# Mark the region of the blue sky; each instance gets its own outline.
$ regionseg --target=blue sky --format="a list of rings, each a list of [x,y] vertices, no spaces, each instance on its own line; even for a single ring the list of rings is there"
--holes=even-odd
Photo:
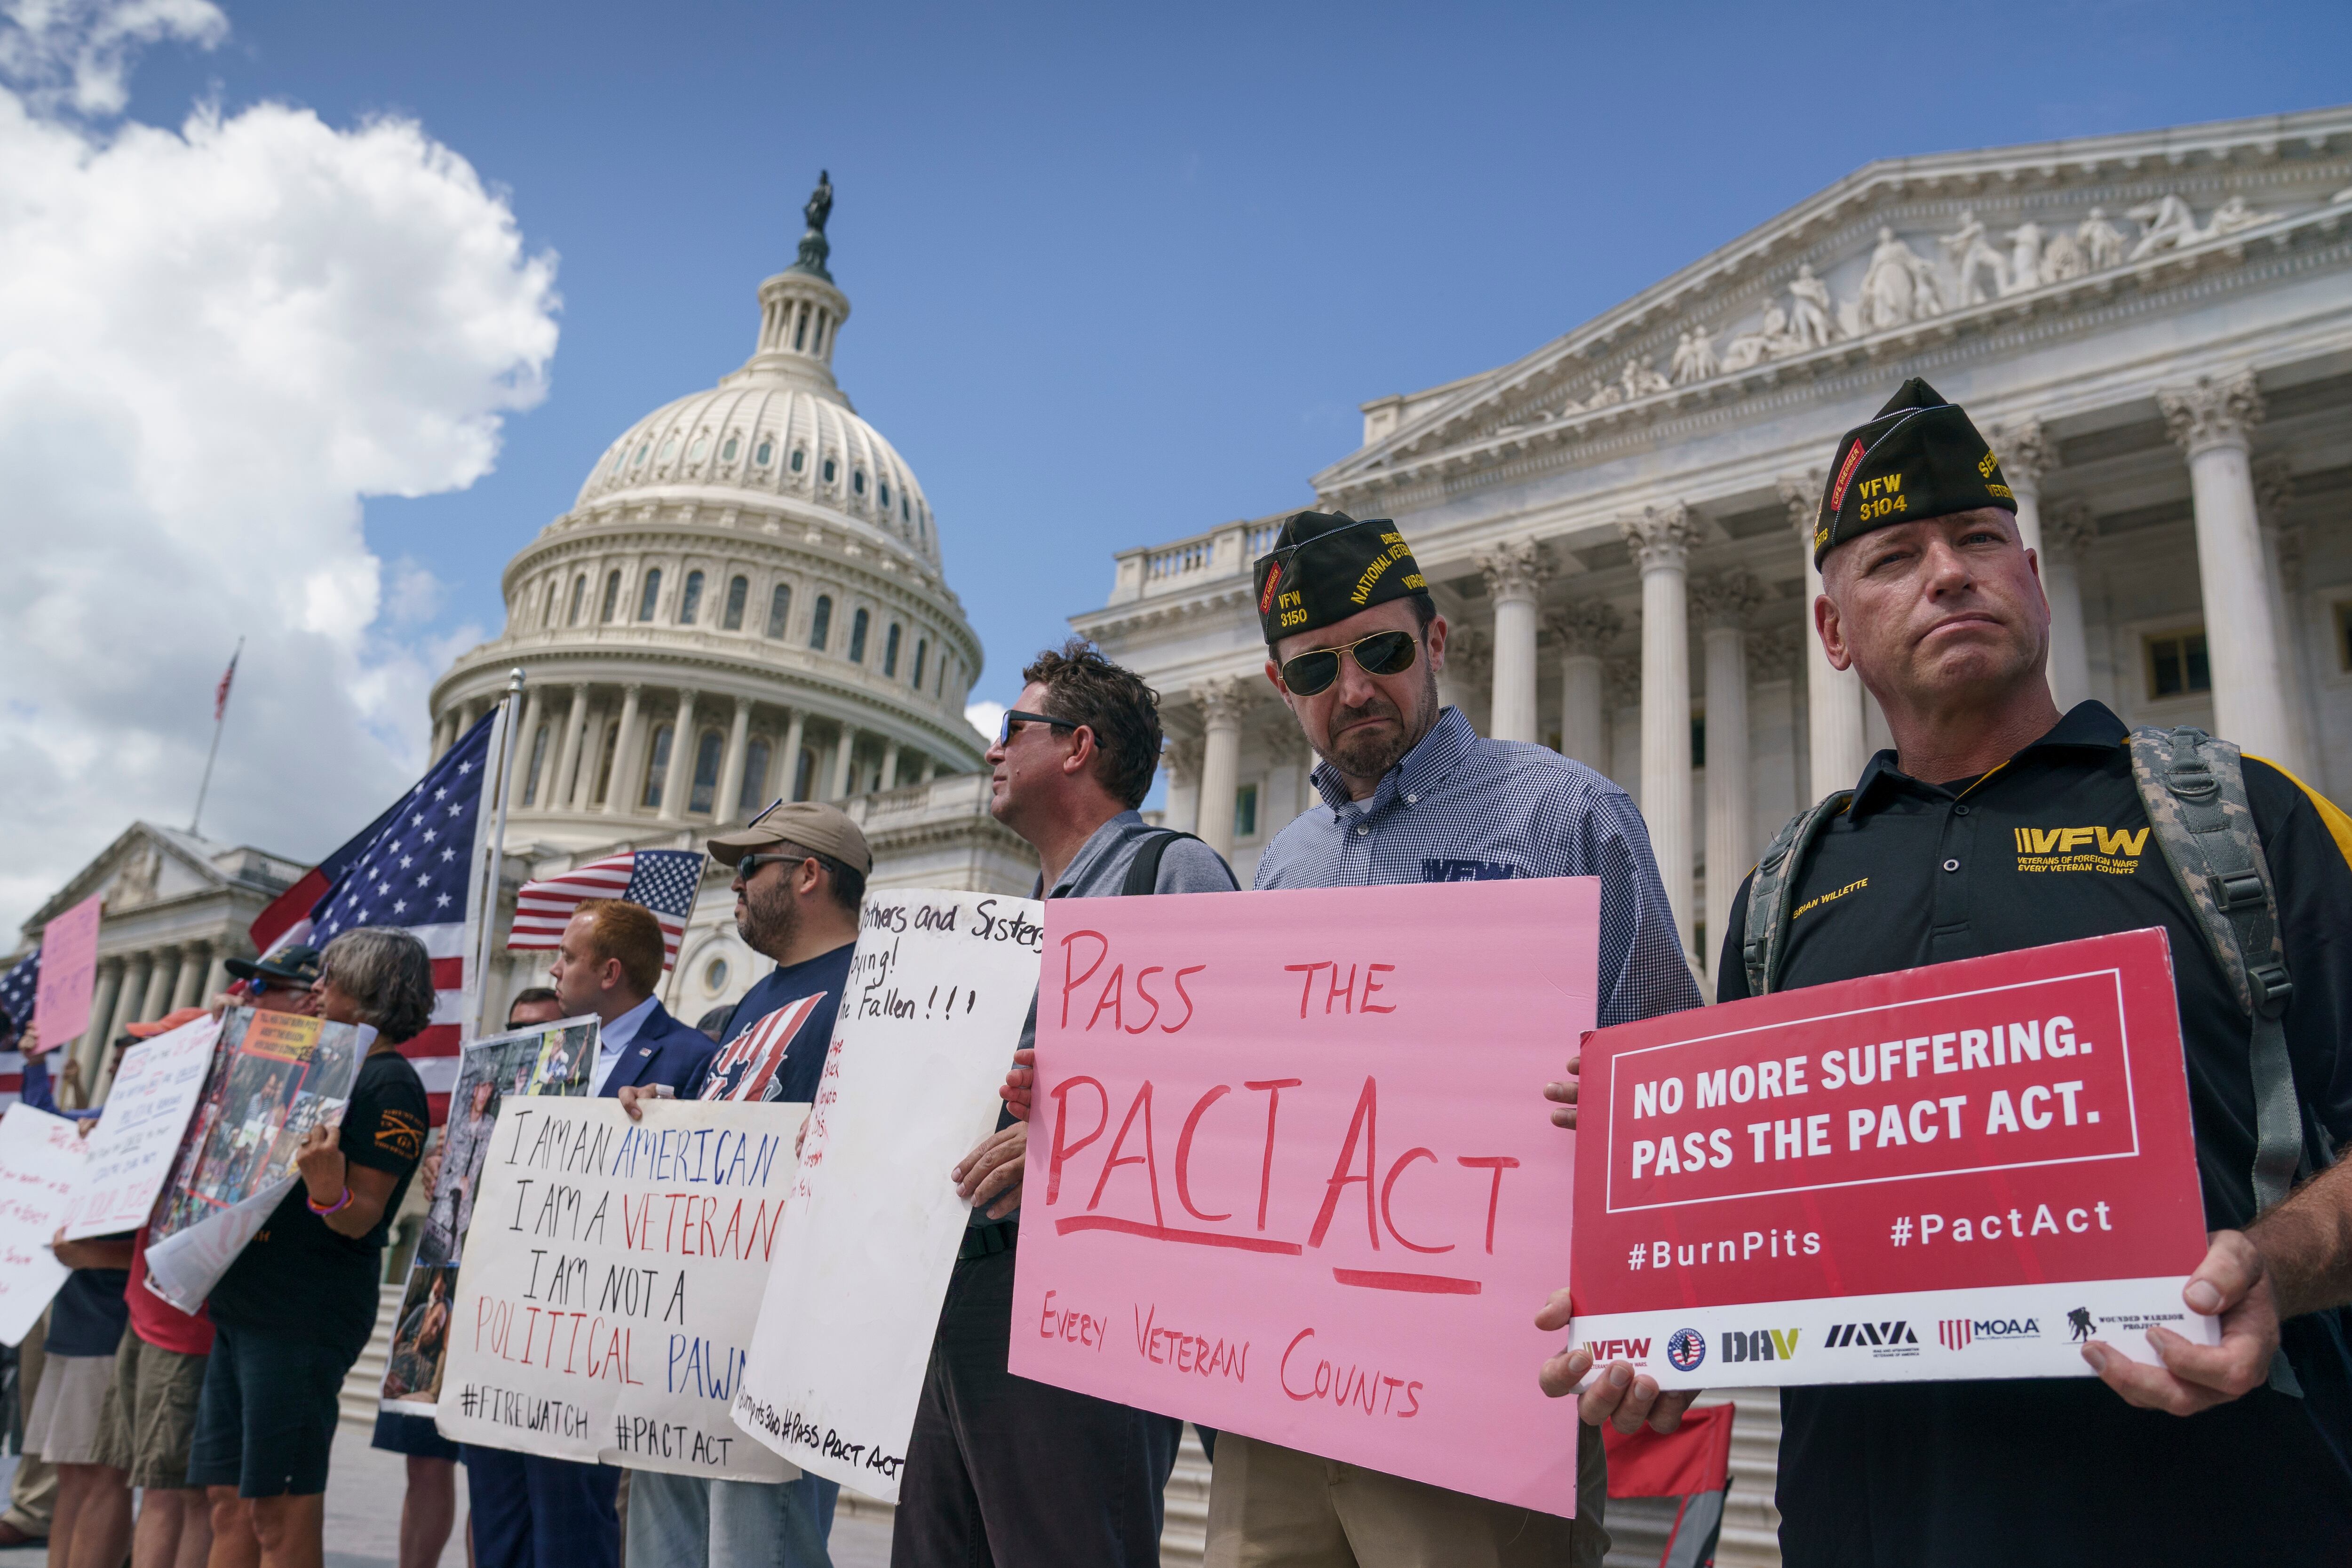
[[[820,165],[835,183],[833,271],[855,304],[836,364],[845,388],[916,468],[938,512],[949,572],[990,652],[976,697],[1009,698],[1023,658],[1106,594],[1112,552],[1307,500],[1307,476],[1356,445],[1360,401],[1448,379],[1515,357],[1873,158],[2303,109],[2352,99],[2352,6],[2072,4],[1816,7],[936,6],[333,5],[228,1],[229,37],[211,53],[167,44],[139,61],[130,118],[175,126],[194,100],[296,102],[343,128],[388,113],[413,117],[508,195],[529,247],[558,256],[562,332],[544,404],[509,420],[497,468],[460,493],[367,501],[366,537],[377,554],[425,565],[446,590],[425,626],[499,626],[498,573],[513,550],[565,507],[600,449],[638,416],[730,370],[750,352],[757,281],[791,260],[802,201]]]

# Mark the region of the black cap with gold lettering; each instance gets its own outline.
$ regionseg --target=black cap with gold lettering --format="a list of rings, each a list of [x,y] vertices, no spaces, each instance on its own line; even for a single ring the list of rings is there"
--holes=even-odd
[[[1907,379],[1873,420],[1842,437],[1812,535],[1816,565],[1832,548],[1864,532],[1898,523],[1989,507],[2017,512],[2017,503],[1993,453],[1961,407],[1945,401],[1923,378]]]
[[[1286,519],[1272,550],[1255,563],[1256,605],[1265,639],[1270,647],[1282,638],[1339,622],[1380,603],[1414,594],[1426,595],[1427,584],[1405,542],[1390,519],[1355,520],[1342,512],[1301,511]]]

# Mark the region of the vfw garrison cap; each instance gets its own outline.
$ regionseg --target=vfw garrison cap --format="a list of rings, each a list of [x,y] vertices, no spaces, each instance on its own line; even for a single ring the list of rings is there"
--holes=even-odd
[[[2015,498],[1989,445],[1960,406],[1947,402],[1923,378],[1908,378],[1872,420],[1841,437],[1812,537],[1816,566],[1832,549],[1866,531],[1900,523],[1990,507],[2017,512]]]
[[[1391,520],[1356,520],[1342,512],[1300,511],[1286,519],[1272,550],[1255,563],[1256,605],[1266,643],[1342,621],[1375,605],[1427,590],[1426,582],[1409,548]]]
[[[711,837],[707,847],[713,858],[724,866],[736,866],[747,854],[788,842],[842,862],[864,876],[872,872],[871,850],[858,825],[837,806],[817,802],[789,802],[775,807],[749,827]]]

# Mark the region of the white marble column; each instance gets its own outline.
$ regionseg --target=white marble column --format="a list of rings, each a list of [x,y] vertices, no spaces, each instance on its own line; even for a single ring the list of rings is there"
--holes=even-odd
[[[117,1004],[98,1045],[98,1051],[85,1065],[85,1083],[89,1080],[108,1045],[121,1035],[130,1023],[140,1021],[146,993],[156,963],[156,955],[150,952],[131,954],[124,962],[123,979],[118,994]]]
[[[1604,651],[1622,635],[1622,617],[1604,600],[1577,602],[1549,619],[1549,628],[1560,646],[1562,683],[1561,753],[1606,776],[1609,763],[1609,728],[1605,700]]]
[[[527,688],[521,727],[517,737],[514,752],[516,773],[509,782],[510,813],[522,805],[525,790],[532,784],[531,765],[543,708],[542,690],[535,685]],[[549,771],[554,766],[553,747],[540,756],[540,772],[530,797],[534,805],[544,800],[550,784]]]
[[[2308,782],[2325,788],[2326,761],[2318,739],[2321,722],[2316,704],[2317,673],[2312,666],[2309,627],[2304,592],[2305,531],[2286,521],[2286,511],[2294,498],[2294,479],[2290,460],[2284,453],[2274,453],[2254,462],[2252,470],[2275,624],[2280,630],[2282,668],[2289,684],[2289,710],[2300,754],[2313,773]]]
[[[1693,585],[1691,594],[1704,627],[1706,820],[1705,847],[1706,940],[1698,958],[1709,973],[1728,923],[1731,906],[1740,882],[1753,864],[1746,618],[1765,604],[1770,595],[1751,574],[1736,571]]]
[[[2160,390],[2157,398],[2169,434],[2189,456],[2198,558],[2217,733],[2251,752],[2298,773],[2305,773],[2287,699],[2280,631],[2273,618],[2250,464],[2251,430],[2264,412],[2253,373],[2246,370],[2220,382],[2201,376],[2194,386]]]
[[[612,743],[612,754],[607,770],[608,783],[603,814],[615,816],[623,813],[624,804],[632,795],[631,774],[634,770],[641,717],[640,710],[642,686],[632,682],[624,688],[624,700],[617,731]]]
[[[927,786],[933,779],[938,763],[933,756],[927,752],[922,755],[921,763],[918,783]]]
[[[213,999],[220,994],[226,989],[229,980],[226,966],[229,953],[215,947],[212,952],[200,993],[199,1005],[209,1006]]]
[[[883,752],[882,772],[879,789],[887,791],[897,787],[899,769],[900,747],[894,742],[886,742]]]
[[[1479,554],[1476,561],[1494,605],[1494,653],[1488,733],[1493,739],[1533,742],[1538,741],[1537,652],[1538,589],[1547,571],[1538,542],[1530,539],[1505,542]]]
[[[1821,576],[1813,562],[1813,538],[1826,477],[1818,474],[1780,481],[1780,492],[1793,524],[1803,562],[1806,585],[1802,602],[1803,637],[1807,649],[1807,700],[1809,719],[1809,756],[1812,793],[1816,798],[1853,786],[1870,756],[1864,730],[1863,687],[1853,669],[1837,670],[1829,664],[1814,619],[1814,605],[1822,592]]]
[[[97,1062],[107,1040],[112,1037],[107,1032],[118,1007],[125,976],[125,963],[121,958],[101,959],[97,967],[97,982],[90,1014],[90,1021],[79,1041],[69,1047],[76,1058],[89,1065]]]
[[[2041,563],[2042,577],[2052,612],[2047,671],[2053,700],[2063,713],[2091,696],[2087,640],[2080,580],[2097,534],[2095,521],[2088,501],[2075,497],[2056,505],[2044,530]]]
[[[211,961],[211,951],[209,943],[192,943],[184,950],[170,1003],[171,1011],[198,1004],[201,987]],[[210,1000],[207,993],[204,999]]]
[[[830,793],[826,798],[837,803],[849,797],[853,780],[855,751],[858,732],[845,722],[841,727],[838,745],[835,757]]]
[[[2040,506],[2042,480],[2054,456],[2054,442],[2048,438],[2037,419],[2029,418],[2011,426],[1995,426],[1988,437],[2017,504],[2016,522],[2025,546],[2040,555],[2044,552]]]
[[[1198,832],[1202,742],[1196,738],[1170,739],[1161,760],[1170,778],[1163,822],[1168,826],[1189,832]]]
[[[733,715],[714,805],[714,822],[723,824],[734,820],[741,812],[741,777],[748,743],[752,705],[751,699],[739,696],[734,700]]]
[[[800,758],[804,744],[806,715],[802,710],[792,710],[789,714],[784,746],[783,771],[777,794],[793,798],[798,784]],[[764,807],[767,802],[760,802],[760,806]]]
[[[1237,792],[1241,724],[1245,700],[1240,679],[1228,677],[1206,681],[1195,693],[1203,715],[1203,740],[1197,835],[1220,854],[1230,858],[1233,847]]]
[[[1686,574],[1689,550],[1700,532],[1681,502],[1645,507],[1642,517],[1622,521],[1621,526],[1642,580],[1642,806],[1667,897],[1685,953],[1692,952],[1694,847],[1691,830],[1690,685]]]
[[[551,812],[572,804],[576,810],[573,784],[587,713],[588,687],[584,684],[573,684],[552,780],[543,786],[540,798],[541,808]]]
[[[672,745],[664,781],[663,796],[657,817],[664,821],[677,821],[683,815],[688,804],[698,742],[695,718],[698,693],[688,689],[678,691],[673,721]]]
[[[183,959],[182,950],[174,947],[159,950],[152,963],[143,1003],[133,1021],[149,1022],[161,1017],[170,1009],[170,1001]]]

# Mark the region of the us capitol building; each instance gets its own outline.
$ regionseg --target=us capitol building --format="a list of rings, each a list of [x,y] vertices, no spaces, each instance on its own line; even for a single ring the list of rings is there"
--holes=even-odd
[[[597,459],[572,508],[547,525],[505,568],[505,634],[459,657],[431,691],[436,755],[503,696],[512,668],[527,673],[508,809],[506,916],[517,884],[627,849],[690,847],[781,797],[840,802],[860,822],[876,853],[874,883],[1029,891],[1034,854],[988,815],[984,744],[962,713],[983,652],[941,570],[936,521],[917,479],[890,443],[856,414],[831,366],[851,306],[828,272],[831,185],[820,182],[794,265],[761,284],[754,353],[714,388],[667,403],[624,432]],[[686,1020],[740,995],[769,966],[736,937],[728,870],[710,865],[665,999]],[[545,953],[514,953],[487,981],[494,1020],[514,991],[543,981]]]

